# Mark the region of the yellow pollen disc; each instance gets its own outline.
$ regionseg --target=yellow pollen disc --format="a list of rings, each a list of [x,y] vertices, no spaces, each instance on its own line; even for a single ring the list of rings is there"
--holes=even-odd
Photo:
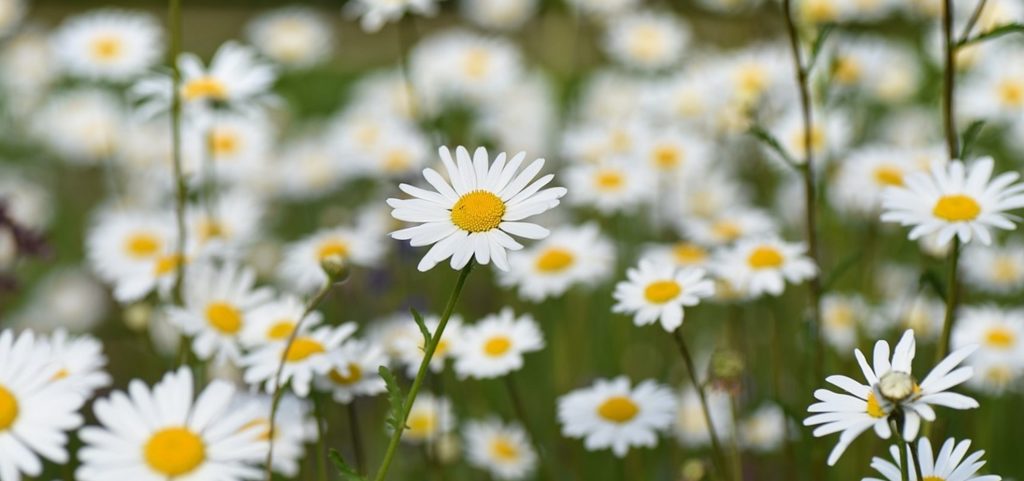
[[[684,157],[684,153],[678,148],[666,146],[655,149],[653,155],[653,159],[656,166],[662,169],[670,169],[675,167],[683,161]]]
[[[639,410],[638,406],[630,398],[623,396],[613,396],[604,401],[597,409],[599,416],[609,421],[617,423],[625,423],[632,419],[638,414]]]
[[[854,311],[851,307],[845,305],[834,307],[834,309],[826,315],[826,323],[832,326],[841,328],[854,326],[856,322],[856,315]]]
[[[442,338],[438,343],[435,349],[435,357],[439,357],[444,356],[447,352],[449,348],[449,344],[447,339]],[[423,348],[422,344],[420,347]]]
[[[878,419],[885,417],[886,415],[879,402],[874,392],[870,392],[866,404],[866,412],[872,417]]]
[[[321,261],[329,257],[336,256],[343,258],[347,258],[349,251],[349,247],[344,241],[333,239],[321,243],[317,250],[317,258]]]
[[[632,54],[637,58],[645,60],[651,60],[656,58],[661,54],[664,49],[664,39],[659,30],[648,26],[636,28],[629,42],[629,48]]]
[[[13,394],[6,388],[0,384],[0,434],[10,428],[18,417],[19,411],[19,405],[17,400]]]
[[[118,59],[121,55],[123,49],[123,45],[120,38],[113,36],[101,36],[93,39],[91,46],[91,52],[93,57],[97,60],[106,62]]]
[[[467,52],[464,59],[463,68],[465,74],[471,78],[476,79],[484,77],[489,69],[490,61],[490,55],[486,50],[477,48]]]
[[[673,247],[672,253],[678,263],[685,265],[699,263],[706,259],[707,253],[704,249],[697,245],[686,243],[680,243]]]
[[[783,265],[784,258],[780,252],[773,247],[767,246],[760,246],[752,251],[748,258],[748,262],[749,266],[755,269],[777,268]]]
[[[599,171],[595,177],[595,183],[598,189],[608,191],[612,191],[621,189],[625,183],[625,178],[620,172],[612,170]]]
[[[298,362],[306,359],[314,355],[326,352],[321,343],[309,337],[297,337],[287,352],[285,358],[289,362]]]
[[[855,59],[843,57],[837,60],[833,67],[833,77],[841,83],[849,85],[858,81],[862,75],[862,69],[860,64]]]
[[[511,462],[519,459],[519,449],[511,442],[502,438],[493,439],[491,446],[491,452],[494,457],[502,461]]]
[[[393,173],[405,171],[411,165],[411,156],[409,152],[403,150],[395,149],[386,153],[383,159],[383,165],[385,171]]]
[[[817,151],[824,147],[826,139],[824,130],[818,126],[813,126],[811,129],[810,141],[812,150]],[[792,135],[792,142],[793,144],[799,152],[804,153],[806,140],[806,136],[803,130],[801,130]]]
[[[139,232],[131,234],[125,241],[124,249],[130,257],[137,259],[141,259],[150,257],[158,253],[163,246],[161,239],[154,235],[144,232]]]
[[[228,130],[220,129],[214,131],[209,135],[208,142],[208,148],[214,157],[224,157],[236,154],[240,149],[242,142],[236,132]]]
[[[937,476],[924,476],[922,481],[946,481],[945,479]]]
[[[224,302],[216,301],[208,304],[206,310],[206,318],[211,326],[222,333],[227,334],[235,334],[240,330],[243,320],[241,312],[231,304]]]
[[[201,465],[205,459],[205,446],[201,438],[186,428],[168,428],[157,432],[149,439],[144,448],[144,458],[147,464],[154,470],[164,475],[173,477],[188,474]]]
[[[981,213],[981,207],[974,199],[968,196],[960,194],[944,195],[938,200],[933,209],[933,214],[937,217],[950,222],[970,221],[975,219]]]
[[[615,152],[622,153],[629,149],[633,143],[632,139],[629,133],[622,129],[617,129],[610,134],[611,139],[608,146]]]
[[[279,320],[268,329],[266,333],[267,337],[273,340],[282,340],[287,338],[293,331],[295,323],[289,320]]]
[[[260,429],[260,433],[257,437],[258,440],[263,441],[270,441],[270,425],[267,419],[255,419],[242,426],[238,431],[245,431],[249,429]]]
[[[1012,371],[1005,366],[992,366],[985,371],[984,378],[991,383],[1000,386],[1006,386],[1012,381],[1014,376]]]
[[[569,267],[573,264],[575,257],[571,251],[560,248],[549,248],[538,257],[536,261],[536,267],[540,272],[553,273],[562,271]]]
[[[344,374],[335,369],[331,370],[328,377],[334,382],[340,385],[350,385],[359,381],[362,377],[362,373],[361,368],[356,364],[350,362],[347,366],[348,374]]]
[[[471,232],[486,232],[497,228],[501,222],[506,210],[504,202],[496,195],[487,191],[477,190],[463,195],[451,209],[451,220],[460,229]]]
[[[486,355],[490,357],[499,357],[508,352],[512,345],[511,341],[507,336],[499,335],[489,339],[484,343],[483,350]]]
[[[58,381],[64,379],[65,379],[70,376],[70,372],[65,368],[61,368],[60,370],[55,373],[51,379],[51,381]]]
[[[200,99],[223,100],[227,99],[227,90],[225,85],[219,80],[213,77],[206,76],[198,78],[185,83],[182,88],[182,95],[186,101],[191,101]]]
[[[677,297],[682,291],[681,287],[675,280],[663,280],[657,281],[650,284],[645,288],[644,293],[645,298],[650,302],[659,304],[667,302]]]
[[[873,175],[876,182],[881,185],[888,186],[903,186],[903,171],[895,167],[883,165],[881,165],[874,170]]]
[[[360,145],[367,147],[371,146],[376,143],[380,136],[380,128],[376,125],[371,125],[358,126],[355,135],[355,136]]]
[[[183,263],[183,257],[176,254],[169,254],[158,258],[154,269],[156,275],[161,276],[166,275],[177,269],[178,266]]]
[[[715,235],[721,239],[726,240],[733,240],[739,237],[743,231],[740,225],[734,222],[726,220],[716,222],[712,227],[712,230]]]
[[[435,417],[430,412],[424,412],[411,415],[407,424],[409,433],[414,437],[423,438],[428,436],[434,431],[435,425]]]
[[[992,278],[1000,282],[1007,283],[1016,281],[1020,274],[1019,269],[1015,261],[1011,258],[1003,258],[998,260],[993,267]]]
[[[812,0],[802,3],[802,16],[807,20],[814,23],[821,23],[830,21],[835,19],[837,14],[836,9],[831,0]]]
[[[1020,82],[1012,80],[1004,80],[998,87],[998,96],[1002,103],[1007,106],[1017,107],[1024,106],[1024,85]]]
[[[765,71],[757,65],[748,65],[743,67],[737,72],[736,79],[739,90],[746,96],[752,96],[760,94],[765,88],[767,83],[767,76]]]
[[[226,230],[222,224],[214,220],[207,219],[202,221],[198,227],[198,237],[205,242],[217,238],[223,238],[226,234]]]
[[[1006,349],[1012,347],[1016,341],[1014,333],[1008,329],[1000,326],[989,329],[985,336],[985,344],[991,347],[1001,349]]]

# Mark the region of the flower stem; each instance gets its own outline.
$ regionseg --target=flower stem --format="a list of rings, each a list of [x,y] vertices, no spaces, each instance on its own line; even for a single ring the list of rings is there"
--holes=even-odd
[[[729,479],[729,474],[726,467],[725,457],[715,429],[704,390],[698,377],[693,359],[681,333],[681,328],[677,328],[673,333],[673,337],[677,345],[692,383],[698,395],[713,451],[713,461],[720,475],[724,479]]]
[[[944,41],[943,39],[945,57],[943,91],[943,117],[949,160],[960,158],[958,135],[956,131],[954,101],[956,65],[955,66],[956,47],[953,35],[953,11],[952,0],[943,0],[943,14],[942,18]]]
[[[901,481],[909,481],[910,461],[907,457],[907,444],[902,435],[902,433],[895,416],[891,416],[889,420],[889,424],[893,434],[896,439],[900,454],[900,465]]]
[[[359,419],[356,406],[356,400],[352,399],[347,405],[347,409],[349,420],[349,426],[356,468],[357,472],[364,473],[365,465],[364,455],[363,451],[361,431],[359,425]]]
[[[911,458],[916,475],[916,479],[919,481],[925,480],[924,479],[918,452],[911,443],[909,451],[911,455]]]
[[[961,243],[958,237],[954,237],[952,246],[949,255],[949,262],[948,283],[946,291],[946,306],[943,326],[940,339],[937,348],[936,362],[940,362],[949,353],[949,348],[951,332],[955,322],[955,312],[957,308],[959,294],[958,271],[958,267],[961,248]]]
[[[413,404],[427,374],[430,362],[442,337],[445,328],[453,312],[466,280],[474,264],[471,260],[461,271],[437,327],[430,340],[424,347],[424,355],[415,378],[408,394],[404,402],[402,416],[402,425],[393,433],[386,450],[382,463],[373,479],[377,481],[384,480],[396,453],[401,436],[405,428],[405,423],[411,411]]]
[[[317,444],[316,442],[317,457],[318,481],[328,481],[326,430],[327,421],[324,410],[322,394],[314,390],[312,396],[317,428]]]
[[[182,105],[180,92],[181,74],[178,64],[178,58],[181,52],[182,25],[181,16],[181,0],[169,0],[168,18],[170,37],[170,59],[172,78],[171,104],[170,109],[171,122],[173,175],[175,180],[175,216],[177,229],[176,264],[175,281],[173,287],[173,298],[179,305],[182,300],[182,287],[184,275],[184,257],[187,238],[185,216],[185,205],[187,194],[187,190],[182,167],[181,127],[182,121]]]

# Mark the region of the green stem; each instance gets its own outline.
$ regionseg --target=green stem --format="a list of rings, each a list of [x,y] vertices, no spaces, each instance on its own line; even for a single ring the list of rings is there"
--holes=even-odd
[[[181,77],[178,61],[181,51],[182,24],[181,17],[181,0],[169,0],[168,17],[170,36],[170,60],[172,76],[172,86],[170,111],[171,121],[173,174],[175,181],[175,216],[178,234],[176,252],[176,275],[173,290],[173,297],[179,305],[182,300],[182,287],[184,275],[184,258],[187,239],[185,216],[185,206],[187,194],[187,189],[183,173],[182,162],[181,132],[182,128],[182,106],[180,89]]]
[[[956,64],[955,66],[956,46],[953,34],[953,9],[952,0],[943,0],[942,28],[944,37],[943,41],[945,58],[943,90],[943,118],[948,154],[950,160],[959,158],[959,139],[956,131],[954,103]]]
[[[910,447],[911,458],[916,475],[916,479],[919,481],[924,480],[923,474],[919,458],[918,451],[912,443]]]
[[[896,439],[899,452],[899,456],[901,477],[901,481],[909,481],[910,463],[912,462],[908,459],[907,452],[907,444],[902,435],[902,432],[895,417],[890,417],[889,424],[893,435]]]
[[[955,322],[955,312],[957,308],[959,294],[958,271],[958,267],[961,248],[961,243],[958,237],[954,237],[953,242],[949,256],[949,262],[948,283],[946,291],[946,303],[943,327],[937,349],[936,362],[940,362],[948,354],[950,341],[951,332]]]
[[[361,431],[359,425],[359,419],[356,406],[356,400],[354,399],[347,404],[347,408],[349,420],[349,425],[357,473],[364,473],[365,467],[364,455],[363,451]]]
[[[317,455],[317,476],[318,481],[327,481],[328,477],[327,464],[326,426],[327,422],[324,411],[322,394],[315,391],[311,394],[314,406],[315,420],[317,428],[317,440],[316,445]]]
[[[681,328],[677,328],[673,333],[673,337],[676,343],[682,357],[689,376],[698,396],[709,435],[713,453],[713,461],[720,475],[724,479],[728,479],[728,473],[726,467],[725,457],[714,426],[709,407],[703,387],[697,374],[693,359],[681,333]]]
[[[382,463],[374,477],[374,481],[384,481],[397,450],[398,445],[413,404],[426,376],[430,362],[442,337],[445,328],[453,312],[466,280],[474,264],[471,260],[460,272],[458,279],[449,299],[435,331],[428,344],[424,346],[425,350],[419,369],[404,403],[402,415],[403,424],[392,435],[386,450]]]

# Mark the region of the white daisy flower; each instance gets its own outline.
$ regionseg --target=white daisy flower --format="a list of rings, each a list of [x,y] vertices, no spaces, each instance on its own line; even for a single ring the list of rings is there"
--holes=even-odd
[[[866,430],[873,428],[881,438],[888,439],[892,434],[888,417],[899,409],[903,415],[902,435],[908,442],[916,438],[922,420],[933,421],[935,417],[934,405],[960,409],[976,408],[979,404],[974,399],[947,390],[968,380],[974,374],[971,367],[956,367],[976,349],[976,345],[957,349],[936,365],[920,384],[913,376],[911,366],[916,350],[913,330],[907,330],[897,345],[890,360],[889,343],[881,340],[875,344],[873,366],[869,364],[859,349],[853,351],[868,384],[863,384],[847,376],[835,375],[828,377],[826,381],[842,389],[844,394],[822,389],[815,390],[814,396],[818,401],[807,409],[814,414],[803,421],[804,426],[819,426],[812,432],[816,438],[841,431],[839,440],[828,458],[828,465],[834,465],[853,440]]]
[[[111,378],[103,369],[107,363],[107,359],[103,352],[103,345],[97,338],[88,335],[70,336],[64,328],[59,328],[47,337],[39,339],[40,348],[48,350],[47,354],[52,364],[56,365],[58,369],[52,380],[69,384],[73,390],[85,399],[89,399],[101,388],[108,386],[111,382]]]
[[[542,188],[554,178],[552,173],[533,181],[545,163],[543,159],[536,160],[516,175],[526,153],[516,154],[506,165],[506,153],[499,154],[491,165],[486,149],[478,148],[471,157],[467,149],[459,146],[454,161],[447,147],[441,147],[438,152],[446,168],[451,185],[434,169],[424,169],[424,177],[438,192],[432,192],[406,184],[399,187],[414,199],[388,199],[388,204],[393,207],[392,216],[403,221],[422,224],[391,233],[394,239],[409,240],[412,246],[433,245],[417,266],[420,271],[427,271],[450,256],[452,269],[460,270],[473,258],[480,264],[494,263],[500,270],[509,270],[506,250],[518,250],[523,247],[508,234],[533,239],[546,238],[550,231],[538,225],[521,221],[556,207],[567,189],[560,187]]]
[[[53,34],[53,46],[58,60],[70,75],[97,80],[128,81],[144,73],[160,61],[164,49],[162,28],[155,18],[147,14],[110,9],[96,11],[70,18],[62,23]]]
[[[692,307],[698,305],[702,299],[714,295],[715,289],[714,282],[707,278],[705,270],[698,268],[677,268],[671,265],[657,265],[647,260],[642,260],[636,268],[630,268],[627,272],[627,280],[619,282],[615,287],[613,297],[617,301],[612,310],[617,313],[633,314],[634,325],[642,326],[659,322],[667,332],[672,332],[684,322],[684,307]]]
[[[645,10],[611,18],[605,40],[605,48],[614,59],[625,66],[646,71],[665,69],[677,63],[680,59],[689,41],[690,33],[688,28],[678,19],[669,13]]]
[[[697,391],[692,387],[686,387],[681,393],[672,428],[673,433],[681,445],[689,447],[701,447],[708,446],[711,442],[710,432]],[[731,414],[731,400],[728,393],[718,390],[705,388],[705,392],[709,413],[713,423],[716,436],[721,440],[730,439],[733,426]]]
[[[509,254],[509,270],[499,273],[500,284],[507,286],[518,286],[517,292],[520,297],[533,301],[538,301],[563,294],[576,284],[592,286],[601,283],[609,277],[614,266],[615,254],[613,243],[602,234],[596,224],[590,223],[577,227],[562,227],[554,229],[549,237],[524,250]]]
[[[806,249],[801,243],[789,243],[774,237],[765,237],[740,240],[734,247],[723,250],[715,267],[716,274],[731,284],[735,289],[752,297],[758,297],[764,294],[775,296],[781,295],[787,283],[799,283],[814,277],[818,274],[817,266],[805,255]]]
[[[306,309],[304,302],[293,296],[287,295],[278,299],[263,303],[247,312],[240,337],[244,346],[250,349],[286,341],[299,323],[307,330],[320,325],[323,319],[322,313],[315,311],[308,313],[304,319],[302,316]]]
[[[774,404],[764,404],[742,421],[739,427],[740,442],[743,447],[757,452],[768,453],[776,451],[786,442],[788,420],[782,408]]]
[[[426,16],[433,16],[437,10],[436,0],[357,0],[346,5],[344,10],[350,17],[360,17],[360,27],[367,32],[378,32],[385,24],[400,20],[406,13]]]
[[[76,479],[87,481],[130,479],[142,481],[181,480],[202,481],[256,479],[262,474],[257,466],[267,451],[267,442],[259,440],[260,430],[254,425],[246,426],[256,417],[255,406],[240,408],[233,404],[236,389],[227,382],[214,380],[195,397],[192,373],[186,367],[169,373],[151,389],[138,379],[131,382],[127,392],[118,391],[94,404],[93,409],[100,425],[83,428],[79,433],[84,445],[79,454],[82,464],[76,472]]]
[[[375,343],[354,339],[344,343],[341,347],[328,354],[332,367],[325,376],[317,378],[317,387],[325,391],[331,392],[335,401],[344,404],[351,403],[358,396],[372,396],[382,393],[387,389],[384,381],[379,374],[379,367],[387,365],[388,360],[382,348]]]
[[[905,226],[913,226],[909,234],[911,241],[932,233],[938,233],[938,243],[945,245],[955,236],[963,243],[969,243],[975,236],[983,244],[991,244],[990,228],[1013,230],[1015,226],[1013,219],[1006,211],[1024,207],[1024,184],[1016,182],[1020,175],[1015,172],[1008,172],[991,179],[994,161],[990,158],[983,158],[971,164],[968,169],[962,161],[953,161],[947,166],[933,164],[929,173],[917,173],[905,177],[905,187],[893,187],[883,192],[883,213],[881,219],[887,222],[897,222]]]
[[[379,241],[384,232],[371,222],[357,222],[354,227],[338,227],[320,230],[285,247],[284,257],[280,266],[280,277],[296,291],[311,293],[324,286],[329,280],[320,263],[328,258],[336,256],[355,265],[366,267],[375,266],[383,256],[385,245]]]
[[[411,76],[410,81],[415,87],[416,105],[428,114],[435,114],[449,104],[473,106],[488,102],[503,102],[507,100],[505,96],[524,76],[524,68],[519,47],[508,39],[484,35],[461,29],[450,29],[424,39],[417,44],[411,53],[409,63]]]
[[[299,472],[300,465],[305,455],[305,445],[314,442],[317,436],[315,421],[312,417],[308,406],[301,400],[288,393],[281,398],[275,417],[273,448],[274,452],[273,463],[273,471],[288,477],[295,477]],[[261,394],[238,393],[235,397],[233,404],[234,408],[250,411],[254,414],[253,419],[244,425],[243,429],[257,429],[256,433],[260,441],[265,442],[269,440],[270,431],[269,416],[272,406],[272,396]]]
[[[978,471],[987,463],[981,459],[985,452],[983,450],[967,455],[971,444],[971,440],[962,440],[958,444],[954,438],[946,439],[938,453],[934,453],[929,439],[923,437],[917,442],[917,456],[910,452],[914,447],[908,444],[905,458],[901,454],[898,446],[891,446],[889,451],[896,463],[877,457],[872,458],[871,467],[880,473],[883,479],[867,477],[861,481],[900,481],[903,474],[902,459],[910,459],[910,463],[920,462],[921,475],[925,481],[1001,481],[1001,477],[997,475],[979,475]],[[916,468],[909,468],[909,481],[917,481]]]
[[[284,360],[283,370],[281,371],[280,386],[290,385],[292,391],[301,397],[306,397],[310,391],[310,385],[314,377],[328,374],[332,366],[329,353],[335,350],[356,331],[355,323],[346,323],[336,327],[322,326],[313,330],[303,327],[289,347],[286,341],[272,343],[258,348],[242,358],[241,365],[245,368],[244,377],[246,383],[255,385],[262,384],[267,393],[275,392],[276,373]]]
[[[672,422],[677,402],[670,389],[651,380],[644,381],[632,388],[629,378],[623,376],[613,379],[597,379],[592,387],[576,390],[558,398],[558,419],[562,426],[562,435],[573,438],[583,438],[586,449],[591,451],[610,448],[617,457],[624,457],[631,447],[655,447],[658,440],[658,433],[666,431]]]
[[[846,89],[856,89],[881,102],[892,103],[903,101],[918,92],[922,76],[916,52],[904,43],[890,40],[883,37],[850,36],[837,43],[836,53],[832,56],[829,72],[830,77],[836,86]]]
[[[76,333],[84,333],[96,328],[106,317],[109,311],[108,294],[106,289],[98,282],[96,278],[81,267],[65,267],[52,270],[36,283],[29,297],[28,303],[17,312],[10,321],[12,326],[48,331],[63,329]]]
[[[99,278],[108,282],[113,282],[139,267],[145,266],[173,248],[176,243],[176,235],[173,222],[169,215],[156,214],[152,212],[104,210],[99,213],[86,236],[86,252],[92,268]]]
[[[969,346],[979,346],[977,350],[965,364],[973,367],[977,375],[967,381],[967,386],[998,394],[1019,378],[1024,369],[1024,312],[1017,310],[1005,310],[992,306],[964,308],[960,314],[951,336],[951,345],[957,349]]]
[[[962,266],[964,278],[973,289],[1000,294],[1011,294],[1019,291],[1024,285],[1024,246],[1018,242],[1010,242],[1003,246],[970,246],[963,251],[963,259]]]
[[[501,30],[508,31],[521,27],[537,12],[539,0],[461,0],[459,4],[462,15],[474,24],[487,29]]]
[[[259,197],[241,188],[234,189],[221,189],[209,203],[194,203],[187,206],[185,214],[187,226],[186,231],[192,243],[196,245],[201,257],[236,258],[255,243],[261,230],[265,208]]]
[[[705,245],[718,246],[732,243],[740,239],[767,235],[775,233],[778,229],[777,225],[769,215],[763,210],[737,205],[713,214],[709,217],[677,217],[676,223],[680,231],[696,242]]]
[[[61,156],[62,160],[79,165],[96,165],[114,156],[123,140],[123,135],[127,122],[126,113],[120,99],[112,93],[98,88],[80,87],[52,95],[31,119],[30,127],[45,145]]]
[[[882,203],[882,194],[888,187],[903,186],[905,177],[911,173],[926,171],[933,161],[943,162],[947,154],[943,145],[924,148],[916,147],[894,147],[886,145],[864,147],[852,152],[839,162],[834,185],[828,192],[833,204],[841,210],[872,216],[879,215]]]
[[[646,249],[640,259],[647,260],[656,265],[672,265],[679,268],[694,267],[707,269],[711,258],[710,250],[696,243],[684,241],[680,241],[673,244],[657,245],[653,245]]]
[[[460,379],[468,377],[479,379],[484,379],[500,377],[523,368],[523,354],[544,349],[544,337],[536,321],[528,314],[516,316],[510,307],[505,307],[499,313],[486,316],[475,324],[462,327],[460,335],[460,342],[453,346],[455,361],[454,368]]]
[[[270,299],[272,295],[270,288],[256,288],[256,272],[250,268],[231,263],[217,267],[209,263],[189,267],[184,284],[183,305],[168,307],[168,319],[187,335],[193,338],[192,349],[200,360],[212,360],[215,364],[236,363],[241,359],[242,349],[240,337],[247,324],[247,318],[252,310]]]
[[[872,317],[867,324],[870,333],[876,336],[881,336],[889,329],[895,329],[899,331],[910,329],[914,331],[917,338],[928,341],[933,341],[937,339],[942,329],[945,312],[945,305],[943,301],[937,298],[920,294],[916,292],[912,292],[908,295],[898,296],[889,300],[882,306],[881,313]]]
[[[847,354],[857,346],[859,327],[866,322],[869,311],[867,304],[861,296],[854,294],[827,294],[822,299],[821,305],[822,335],[826,342],[834,349],[841,354]]]
[[[266,118],[240,115],[236,113],[224,113],[213,117],[197,119],[193,117],[186,122],[182,133],[183,151],[183,170],[186,175],[190,175],[198,185],[203,182],[224,182],[235,183],[246,180],[263,164],[268,162],[276,133],[272,124]]]
[[[51,382],[60,373],[60,366],[49,359],[48,350],[39,346],[33,331],[25,331],[16,337],[11,330],[0,331],[0,447],[0,479],[17,481],[24,475],[34,478],[42,474],[43,466],[40,456],[57,464],[68,463],[67,432],[77,429],[84,422],[78,412],[85,400],[82,394],[76,391],[73,383]]]
[[[456,418],[449,399],[425,392],[421,392],[415,399],[406,422],[407,427],[402,433],[402,440],[413,443],[433,443],[440,440],[455,428]]]
[[[315,10],[298,6],[289,6],[265,12],[251,21],[246,27],[247,39],[263,54],[286,67],[303,68],[315,65],[323,61],[331,54],[334,37],[330,24]]]
[[[527,479],[537,466],[538,456],[530,444],[528,435],[520,425],[513,423],[505,424],[494,418],[485,420],[467,422],[463,432],[467,461],[470,465],[486,471],[497,480],[514,481]]]
[[[620,212],[632,213],[642,204],[649,202],[654,196],[654,180],[647,169],[637,169],[620,160],[615,160],[594,164],[586,164],[569,167],[565,172],[566,182],[570,189],[569,202],[574,205],[593,207],[603,214],[608,215]]]

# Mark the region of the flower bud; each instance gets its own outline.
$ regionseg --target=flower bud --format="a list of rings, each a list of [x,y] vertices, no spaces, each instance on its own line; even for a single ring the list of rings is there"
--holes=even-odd
[[[350,263],[342,256],[335,254],[324,257],[320,262],[321,267],[328,277],[328,282],[333,284],[344,282],[349,276],[351,272]]]
[[[914,379],[910,374],[897,371],[891,371],[881,377],[878,384],[878,389],[881,395],[892,402],[900,402],[910,397],[915,391],[917,385]]]

